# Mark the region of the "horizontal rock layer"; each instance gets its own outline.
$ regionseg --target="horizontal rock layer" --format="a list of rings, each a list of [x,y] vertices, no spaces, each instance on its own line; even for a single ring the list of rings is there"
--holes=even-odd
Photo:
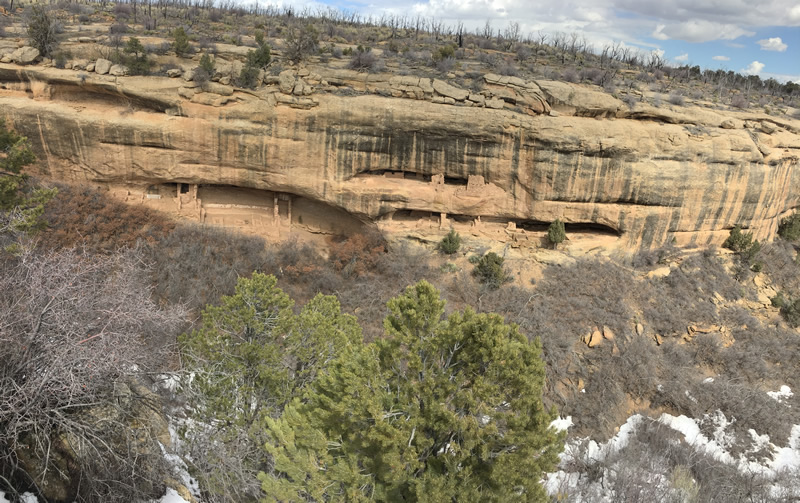
[[[69,71],[27,69],[0,64],[0,115],[31,139],[51,176],[71,181],[144,185],[171,182],[238,186],[293,194],[339,208],[368,223],[408,210],[524,222],[549,222],[557,218],[618,233],[624,249],[652,248],[674,240],[681,244],[721,243],[734,225],[741,224],[761,240],[774,236],[780,218],[800,204],[800,122],[732,112],[726,115],[690,107],[679,112],[643,107],[629,111],[617,108],[613,99],[591,89],[555,82],[526,83],[524,90],[543,94],[540,110],[554,110],[541,115],[371,94],[349,95],[317,91],[306,106],[299,107],[277,88],[253,93],[237,89],[224,106],[214,107],[181,99],[175,79],[75,75]],[[489,85],[523,85],[494,80]],[[444,93],[457,94],[452,88],[439,85]],[[411,85],[394,79],[393,86]]]

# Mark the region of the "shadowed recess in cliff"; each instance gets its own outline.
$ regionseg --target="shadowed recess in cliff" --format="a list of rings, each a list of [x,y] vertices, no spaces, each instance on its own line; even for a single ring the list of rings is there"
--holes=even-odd
[[[86,74],[82,74],[59,77],[48,76],[45,82],[35,72],[26,70],[15,70],[0,67],[0,84],[12,88],[22,86],[26,92],[31,93],[38,97],[52,100],[72,102],[93,103],[118,106],[126,109],[137,108],[162,113],[171,109],[176,112],[176,100],[164,99],[163,94],[141,92],[133,88],[123,88],[112,81],[99,81],[95,78],[89,79]]]

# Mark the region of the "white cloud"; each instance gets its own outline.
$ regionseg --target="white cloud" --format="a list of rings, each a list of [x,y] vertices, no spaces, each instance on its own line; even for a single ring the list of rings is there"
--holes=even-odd
[[[706,42],[716,40],[733,40],[742,36],[752,36],[756,33],[746,30],[734,24],[724,24],[700,19],[696,20],[693,19],[682,23],[666,24],[659,24],[651,35],[658,40],[676,39],[691,42]]]
[[[658,40],[667,40],[671,37],[663,33],[664,28],[666,28],[666,24],[658,24],[655,30],[651,33],[651,37],[652,37]]]
[[[766,65],[758,61],[754,61],[746,68],[741,70],[742,73],[749,75],[759,75],[765,66]]]
[[[688,61],[689,59],[689,57],[688,53],[684,53],[674,58],[674,61],[684,63]]]
[[[722,55],[716,55],[718,56],[713,56],[712,59],[716,61],[730,61],[730,58],[726,56]]]
[[[784,43],[780,37],[773,37],[775,38],[763,39],[756,42],[761,46],[761,50],[783,52],[789,47]]]
[[[781,74],[777,73],[764,72],[759,76],[763,79],[773,78],[782,83],[791,82],[800,84],[800,75]]]

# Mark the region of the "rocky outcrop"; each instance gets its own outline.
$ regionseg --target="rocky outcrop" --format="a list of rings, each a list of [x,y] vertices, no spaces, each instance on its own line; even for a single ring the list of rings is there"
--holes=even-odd
[[[15,62],[22,65],[27,65],[33,63],[40,55],[40,51],[34,47],[24,46],[11,53],[9,57],[11,61]]]
[[[685,108],[681,112],[640,107],[631,112],[612,96],[573,84],[487,75],[481,92],[467,91],[454,84],[418,77],[380,77],[341,71],[291,71],[263,79],[273,84],[255,92],[218,85],[219,94],[199,92],[179,79],[99,76],[94,73],[81,80],[74,72],[26,69],[0,64],[0,113],[33,141],[50,175],[64,179],[146,187],[160,182],[245,187],[300,197],[339,209],[368,224],[421,218],[471,223],[474,227],[502,221],[502,235],[511,240],[525,239],[526,228],[560,219],[567,223],[567,234],[580,228],[616,236],[615,245],[626,251],[668,243],[720,244],[734,225],[740,224],[760,239],[774,236],[781,216],[800,205],[800,122],[739,112],[729,114]],[[86,106],[76,110],[73,102],[59,101],[66,94],[80,96]]]

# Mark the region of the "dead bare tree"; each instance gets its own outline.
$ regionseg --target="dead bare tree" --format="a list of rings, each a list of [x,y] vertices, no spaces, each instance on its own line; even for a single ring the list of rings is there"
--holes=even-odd
[[[39,254],[24,246],[16,257],[4,257],[0,264],[0,487],[10,481],[39,490],[56,469],[69,479],[80,478],[80,491],[91,491],[95,496],[119,493],[123,500],[136,493],[137,479],[142,473],[141,454],[128,440],[109,437],[111,431],[124,436],[132,431],[119,421],[120,415],[96,412],[116,405],[115,394],[126,381],[159,363],[157,339],[173,339],[183,323],[184,314],[181,308],[162,309],[151,300],[139,251],[131,251],[105,256],[91,256],[73,251]],[[110,466],[119,471],[116,475],[104,473]]]

